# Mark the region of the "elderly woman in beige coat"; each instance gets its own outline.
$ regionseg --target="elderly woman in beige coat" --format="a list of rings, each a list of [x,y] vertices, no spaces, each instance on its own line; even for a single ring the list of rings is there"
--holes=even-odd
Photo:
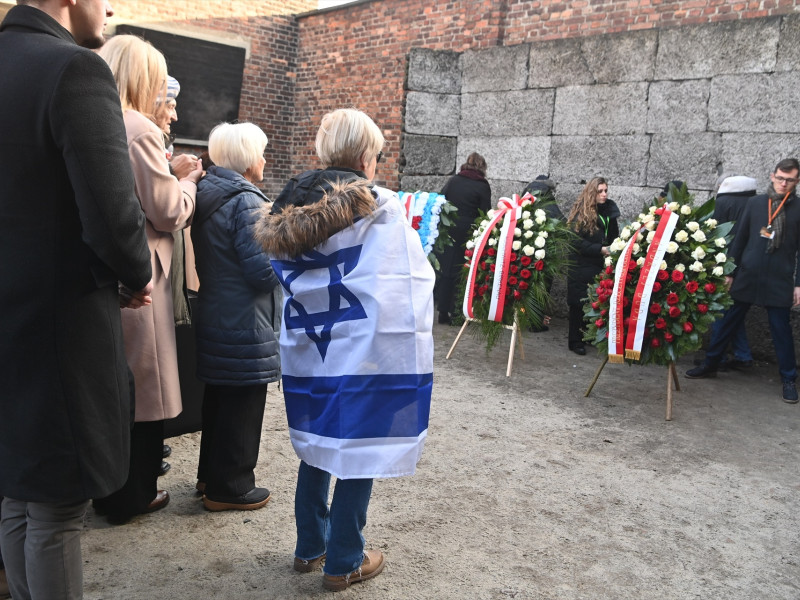
[[[161,465],[163,442],[163,421],[178,415],[182,410],[179,382],[171,286],[169,277],[174,241],[172,233],[188,226],[194,213],[196,185],[202,174],[202,166],[198,163],[188,175],[179,180],[169,172],[161,130],[153,121],[158,99],[166,97],[167,68],[164,56],[148,43],[134,36],[120,35],[107,42],[100,52],[111,68],[119,88],[130,157],[134,173],[136,190],[147,220],[146,229],[153,273],[152,305],[136,311],[124,310],[122,316],[126,356],[134,375],[135,389],[135,423],[132,431],[129,479],[123,488],[105,499],[95,501],[96,510],[107,513],[111,521],[124,521],[135,515],[164,508],[169,500],[168,492],[157,489],[157,479]]]

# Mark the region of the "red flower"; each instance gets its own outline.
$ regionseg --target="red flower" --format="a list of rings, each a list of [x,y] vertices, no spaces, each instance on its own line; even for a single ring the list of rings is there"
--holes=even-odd
[[[523,267],[524,266],[529,266],[532,261],[532,259],[528,256],[522,256],[521,260],[520,261]]]
[[[497,265],[493,263],[489,265],[489,269],[492,273],[495,272],[496,266]]]
[[[482,296],[483,295],[488,291],[488,287],[487,285],[483,285],[478,288],[478,294]]]
[[[543,270],[544,266],[544,262],[542,260],[538,260],[534,265],[535,269],[539,271]]]
[[[480,269],[485,271],[487,268],[486,263],[485,261],[481,261],[479,267],[480,265]]]
[[[661,283],[657,281],[655,281],[653,285],[652,292],[655,293],[659,292],[662,288]]]
[[[422,216],[414,216],[412,219],[412,228],[416,230],[419,230],[422,218]]]
[[[516,253],[512,252],[510,255],[510,260],[511,262],[515,262],[517,260],[517,256]]]
[[[715,290],[717,289],[715,284],[713,283],[709,283],[705,284],[704,289],[706,293],[712,294],[717,291]]]
[[[520,290],[527,290],[529,287],[528,283],[524,281],[520,281],[518,286]]]
[[[599,308],[600,304],[600,302],[599,301],[595,301],[591,303],[592,308],[596,310],[597,309]]]
[[[656,329],[662,329],[666,328],[667,324],[665,319],[661,317],[660,317],[658,318],[657,318],[654,324]]]
[[[623,296],[622,303],[623,307],[627,307],[629,305],[630,301],[628,297],[627,296]]]
[[[672,306],[669,310],[669,315],[671,318],[675,318],[679,317],[681,313],[680,309],[676,306]]]
[[[601,315],[604,316],[608,313],[607,309],[602,309],[601,311]]]
[[[613,289],[614,285],[614,280],[610,279],[606,279],[601,282],[601,283],[604,287],[609,289]]]
[[[633,277],[632,273],[628,272],[625,277],[625,283],[628,284],[632,282],[633,278]]]
[[[631,260],[628,265],[628,270],[631,271],[635,270],[637,267],[638,266],[635,261]]]
[[[510,276],[508,279],[507,283],[512,286],[516,285],[518,282],[518,281],[517,277],[513,276]]]
[[[487,251],[488,256],[495,256],[496,254],[496,250],[493,248],[489,248]]]
[[[693,327],[692,323],[688,322],[683,323],[683,328],[684,332],[689,333],[693,331]]]
[[[680,271],[676,270],[673,270],[671,277],[672,281],[676,283],[680,283],[684,278],[684,273]]]
[[[606,294],[603,293],[598,295],[598,300],[602,303],[604,303],[608,300],[610,296]]]
[[[623,320],[623,324],[624,328],[628,328],[630,324],[630,317],[625,317]]]
[[[664,336],[665,340],[666,341],[670,343],[673,342],[674,338],[674,336],[673,334],[669,332],[665,332]]]
[[[653,314],[660,314],[662,309],[661,305],[658,303],[652,303],[650,307],[649,312]]]
[[[519,269],[517,265],[512,264],[509,268],[511,273],[517,273]]]
[[[613,269],[610,265],[606,267],[605,272],[605,273],[610,275],[611,274],[615,271]]]
[[[668,279],[669,279],[669,275],[667,271],[663,270],[659,270],[657,274],[657,279],[660,281],[664,281]]]
[[[702,314],[706,314],[708,311],[708,305],[702,303],[698,303],[697,306],[697,310]]]
[[[655,348],[657,348],[661,346],[660,341],[659,339],[654,337],[650,341],[650,345]]]
[[[519,300],[521,298],[521,294],[518,290],[514,290],[513,292],[513,296],[515,300]]]
[[[680,300],[678,295],[674,292],[670,292],[667,296],[666,300],[667,304],[671,306],[677,304]]]
[[[491,277],[491,275],[490,274],[486,274],[485,279],[486,282],[490,281]]]
[[[603,327],[605,324],[604,320],[601,318],[600,318],[595,321],[595,325],[599,328]]]
[[[465,253],[465,257],[469,257],[468,258],[473,256],[474,252],[473,250],[466,250]]]
[[[602,287],[597,287],[596,290],[595,290],[599,297],[600,296],[604,293],[604,288]]]
[[[690,281],[686,283],[686,288],[688,292],[693,294],[694,293],[698,290],[699,286],[699,284],[695,281]]]
[[[520,276],[524,279],[526,279],[530,278],[531,274],[532,274],[530,270],[526,269],[522,269],[520,272]]]

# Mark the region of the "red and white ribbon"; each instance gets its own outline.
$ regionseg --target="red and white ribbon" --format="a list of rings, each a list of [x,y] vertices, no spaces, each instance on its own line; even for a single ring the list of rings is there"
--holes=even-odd
[[[609,341],[608,350],[609,362],[616,363],[624,363],[624,340],[623,311],[624,305],[623,301],[627,276],[634,246],[639,234],[647,229],[642,227],[634,232],[626,244],[618,260],[615,271],[614,285],[609,307]]]
[[[502,197],[498,202],[498,206],[488,225],[476,239],[474,251],[470,264],[465,295],[463,305],[463,312],[466,318],[474,318],[473,306],[478,268],[483,252],[486,247],[494,229],[502,219],[500,234],[496,250],[495,269],[492,280],[491,298],[488,319],[497,322],[502,322],[505,305],[507,282],[511,255],[513,251],[514,234],[517,223],[521,218],[522,208],[522,203],[528,200],[535,203],[535,198],[529,194],[522,197],[514,194],[512,199]]]
[[[405,215],[408,222],[411,223],[412,217],[411,212],[413,207],[415,195],[412,193],[406,193],[401,200],[404,206],[405,211]]]

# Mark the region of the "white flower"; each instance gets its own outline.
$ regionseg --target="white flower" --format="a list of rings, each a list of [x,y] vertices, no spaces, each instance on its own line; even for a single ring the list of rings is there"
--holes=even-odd
[[[644,239],[644,234],[640,232],[638,232],[636,238],[636,242],[640,242],[641,241]]]
[[[531,215],[530,211],[526,211],[528,210],[522,212],[522,218],[525,219],[529,219]]]
[[[645,215],[640,213],[639,218],[645,226],[647,223],[652,222],[655,220],[654,214],[649,214]]]
[[[495,246],[497,242],[495,238],[490,238],[488,241],[488,245],[491,246]]]
[[[673,201],[668,204],[668,209],[673,212],[676,212],[679,208],[680,206],[678,202]]]
[[[541,225],[545,223],[546,221],[546,217],[541,217],[537,216],[535,219],[536,224]]]
[[[695,221],[689,221],[686,226],[688,230],[692,232],[696,232],[700,228],[699,224]]]
[[[715,266],[712,270],[712,275],[719,277],[723,276],[724,272],[723,267],[719,266]]]
[[[490,209],[487,213],[487,215],[490,219],[493,218],[496,212],[495,209]]]
[[[697,247],[691,254],[692,258],[693,258],[697,261],[699,261],[705,258],[706,254],[703,248],[701,247]]]
[[[684,272],[685,270],[685,266],[681,263],[679,263],[675,266],[674,270],[681,271],[679,272]]]
[[[637,254],[639,253],[641,249],[639,244],[637,243],[636,242],[633,246],[633,254]]]
[[[479,226],[481,229],[485,229],[489,224],[489,221],[487,220],[482,220]]]
[[[724,263],[728,260],[726,254],[722,253],[718,253],[715,257],[715,261],[718,263]]]
[[[702,262],[698,261],[696,261],[688,268],[691,270],[699,273],[705,271],[705,269]]]
[[[686,216],[690,215],[692,211],[691,206],[687,205],[682,205],[680,209],[681,214]]]
[[[531,230],[524,232],[523,236],[525,239],[529,239],[534,235],[533,231],[529,231]]]
[[[644,223],[645,228],[649,231],[651,231],[655,229],[656,225],[655,221],[651,220]]]
[[[532,220],[528,218],[524,219],[522,224],[523,228],[527,230],[532,228],[534,224],[533,220]]]
[[[605,266],[607,267],[612,265],[612,258],[611,256],[607,256],[606,258],[605,256]]]
[[[473,232],[473,237],[476,238],[480,236],[482,232],[480,228],[479,228],[474,231]]]
[[[724,248],[727,244],[725,239],[723,238],[716,238],[714,242],[715,246],[719,248]]]
[[[636,263],[639,267],[640,266],[645,262],[645,258],[643,257],[641,257],[637,259]]]
[[[626,240],[630,238],[631,232],[628,227],[624,227],[620,233],[620,235],[621,239]]]
[[[655,232],[654,231],[650,231],[648,234],[646,239],[647,239],[648,244],[652,243],[652,239],[653,240],[655,236]]]
[[[679,248],[678,244],[674,241],[670,241],[667,245],[666,248],[666,252],[672,254],[674,254]]]
[[[662,261],[659,267],[660,270],[667,270],[668,267],[667,262],[662,260]]]
[[[512,244],[512,248],[514,251],[518,251],[521,247],[521,242],[517,240],[515,240]]]
[[[542,218],[542,219],[546,219],[546,213],[541,209],[536,209],[534,213],[534,214],[537,219]]]
[[[700,243],[704,242],[706,241],[706,237],[704,233],[700,230],[699,230],[694,233],[693,233],[691,237],[696,241]]]
[[[524,207],[530,206],[533,203],[528,199],[527,199],[522,202],[521,206]]]
[[[617,238],[611,243],[610,247],[610,251],[613,252],[620,252],[625,246],[625,244],[621,239]]]
[[[548,238],[549,237],[549,233],[546,231],[540,231],[538,235],[544,238]]]
[[[534,244],[537,248],[543,248],[545,245],[545,239],[540,236],[535,239]]]
[[[631,223],[630,227],[632,231],[638,231],[638,230],[641,226],[642,225],[638,222],[634,222],[632,223]]]
[[[526,256],[530,256],[534,254],[534,248],[529,245],[525,245],[522,250],[523,252]]]
[[[467,241],[466,246],[467,249],[473,249],[475,245],[473,241],[472,240],[468,240],[470,241]]]
[[[717,227],[718,221],[712,218],[706,220],[706,225],[709,229],[713,229]]]
[[[686,242],[689,238],[689,234],[684,230],[681,230],[676,233],[674,237],[676,242],[682,243]]]
[[[545,258],[547,252],[543,249],[539,249],[535,251],[534,256],[537,260],[541,260]]]
[[[522,233],[522,232],[520,228],[515,228],[514,233],[514,237],[521,237]]]

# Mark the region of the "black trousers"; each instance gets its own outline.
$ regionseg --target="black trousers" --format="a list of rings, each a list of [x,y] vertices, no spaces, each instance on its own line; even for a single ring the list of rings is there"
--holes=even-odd
[[[569,306],[569,318],[568,341],[568,345],[571,349],[574,346],[580,346],[584,345],[583,338],[585,325],[583,308],[583,304],[574,304]]]
[[[157,482],[162,461],[164,420],[148,422],[135,422],[131,432],[131,446],[128,478],[121,489],[102,499],[95,499],[93,503],[95,510],[121,518],[141,514],[155,498],[157,493]]]
[[[198,472],[198,481],[206,483],[205,494],[212,498],[224,496],[239,496],[247,493],[255,487],[254,470],[258,460],[263,419],[268,384],[250,386],[225,386],[206,384],[204,392],[202,414],[202,432]]]

